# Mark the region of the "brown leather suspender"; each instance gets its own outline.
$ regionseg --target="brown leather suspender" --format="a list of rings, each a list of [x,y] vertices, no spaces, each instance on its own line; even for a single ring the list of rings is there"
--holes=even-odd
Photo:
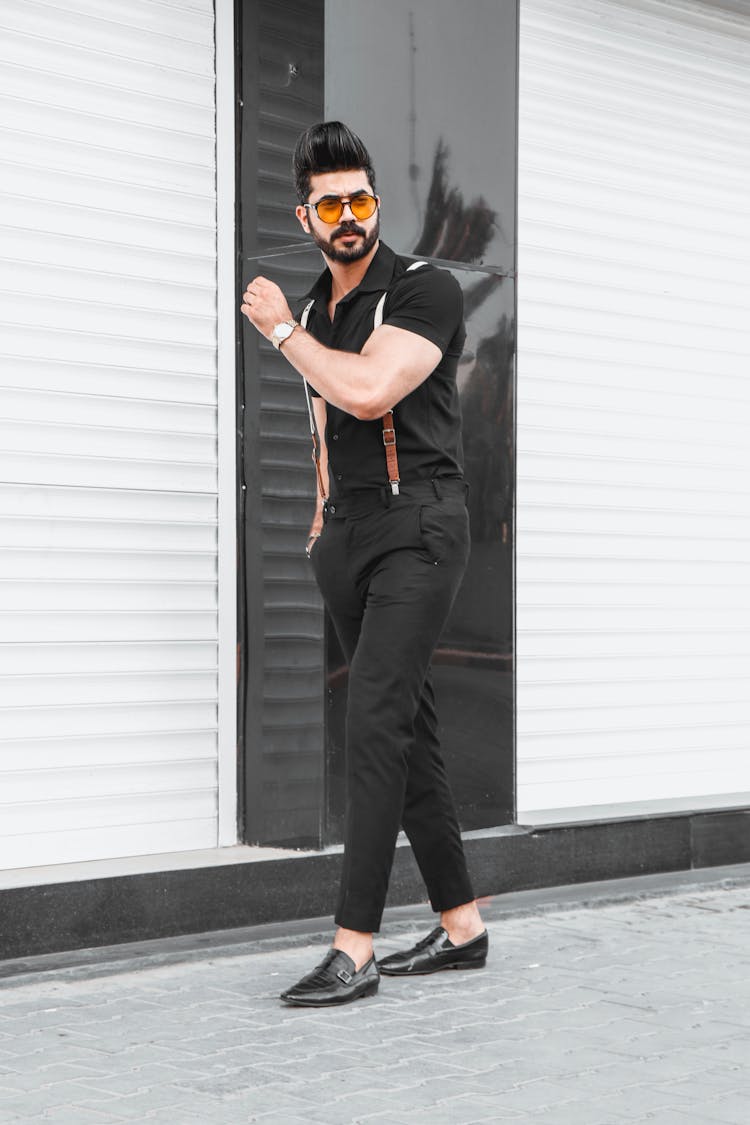
[[[398,495],[400,482],[393,409],[384,414],[381,420],[388,481],[393,495]],[[323,484],[320,462],[320,445],[307,381],[303,379],[310,423],[313,450],[312,458],[315,463],[319,493],[324,502],[327,498]],[[379,300],[374,313],[374,330],[382,324],[384,307],[387,294],[387,290]],[[309,315],[315,300],[311,300],[305,307],[300,317],[300,325],[306,330]],[[407,267],[407,272],[418,269],[428,263],[418,260]]]
[[[389,410],[381,419],[383,429],[382,433],[386,457],[386,465],[390,487],[393,495],[399,495],[400,479],[397,454],[393,412]]]

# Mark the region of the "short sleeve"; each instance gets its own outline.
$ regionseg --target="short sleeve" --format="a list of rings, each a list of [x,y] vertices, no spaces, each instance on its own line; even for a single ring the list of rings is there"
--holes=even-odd
[[[448,350],[455,336],[461,330],[463,322],[463,295],[459,285],[450,273],[445,270],[428,266],[404,273],[391,291],[386,302],[383,323],[410,331],[427,339],[438,347],[443,354]]]

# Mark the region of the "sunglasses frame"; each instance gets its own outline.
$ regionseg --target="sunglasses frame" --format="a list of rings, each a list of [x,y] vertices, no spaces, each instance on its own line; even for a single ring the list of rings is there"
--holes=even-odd
[[[348,205],[354,219],[358,221],[365,221],[373,216],[378,209],[378,202],[376,197],[367,192],[358,192],[353,196],[343,197],[325,197],[316,203],[305,203],[304,207],[308,209],[313,209],[320,220],[327,225],[335,225],[342,218],[346,206]],[[352,209],[352,200],[365,199],[370,200],[374,203],[374,207],[370,215],[361,218],[356,215]],[[340,205],[341,210],[338,216],[331,220],[326,220],[319,214],[318,209],[319,206],[326,203],[332,203],[335,201]]]

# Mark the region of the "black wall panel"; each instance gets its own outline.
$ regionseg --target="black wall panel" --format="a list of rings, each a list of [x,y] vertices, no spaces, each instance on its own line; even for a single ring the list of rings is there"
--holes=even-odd
[[[241,503],[242,574],[245,616],[241,648],[241,677],[243,684],[244,839],[248,842],[317,846],[321,841],[324,775],[323,610],[303,549],[314,500],[309,428],[299,376],[250,325],[242,324],[243,420]],[[254,0],[241,5],[241,121],[240,182],[241,286],[262,270],[289,291],[305,291],[318,263],[274,256],[261,267],[257,256],[274,246],[307,243],[294,215],[295,199],[290,172],[292,151],[300,131],[323,115],[323,8],[316,0]]]

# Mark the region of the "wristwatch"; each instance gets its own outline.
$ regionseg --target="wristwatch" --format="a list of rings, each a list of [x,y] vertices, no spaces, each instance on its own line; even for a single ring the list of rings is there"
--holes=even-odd
[[[281,322],[274,327],[271,338],[271,342],[276,349],[279,350],[283,342],[287,340],[299,323],[294,320]]]

